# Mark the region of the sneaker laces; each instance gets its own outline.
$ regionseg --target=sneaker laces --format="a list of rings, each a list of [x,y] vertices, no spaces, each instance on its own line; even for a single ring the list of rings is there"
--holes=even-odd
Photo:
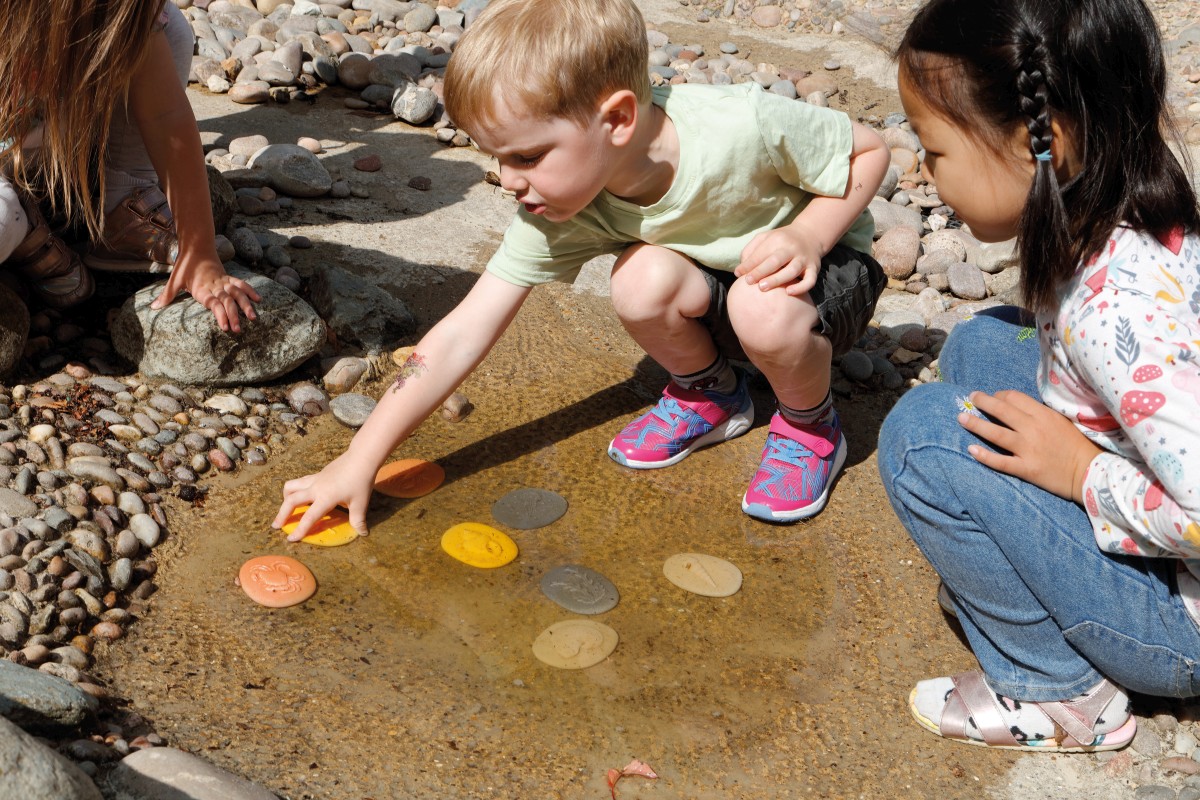
[[[801,466],[802,460],[815,455],[814,451],[799,442],[781,435],[772,434],[768,439],[766,444],[767,452],[762,461],[775,460],[797,467]]]

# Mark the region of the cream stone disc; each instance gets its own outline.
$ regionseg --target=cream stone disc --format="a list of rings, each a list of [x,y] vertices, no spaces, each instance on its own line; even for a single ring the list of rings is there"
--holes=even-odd
[[[572,619],[553,624],[541,633],[533,642],[532,649],[536,658],[553,667],[564,669],[583,669],[601,662],[611,654],[617,645],[619,637],[615,630],[594,620]]]
[[[467,522],[453,526],[444,533],[441,542],[443,550],[456,559],[469,565],[481,568],[495,568],[508,564],[517,556],[518,550],[516,543],[503,532],[481,523]]]
[[[740,589],[742,582],[742,573],[735,565],[723,559],[705,554],[684,553],[674,555],[667,559],[663,567],[663,573],[670,582],[687,591],[708,597],[724,597],[732,595]]]

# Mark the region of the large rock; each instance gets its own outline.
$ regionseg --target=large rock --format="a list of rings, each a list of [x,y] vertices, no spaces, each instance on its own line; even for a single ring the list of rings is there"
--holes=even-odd
[[[16,367],[22,357],[28,334],[30,323],[29,313],[24,303],[11,288],[0,283],[0,349],[0,377],[8,374]]]
[[[16,800],[103,800],[101,793],[82,770],[42,744],[8,720],[0,718],[0,797]]]
[[[159,747],[136,751],[120,762],[108,776],[105,785],[110,800],[162,800],[169,798],[192,800],[278,800],[277,796],[266,789],[223,770],[191,754],[170,747]]]
[[[906,279],[913,274],[921,245],[921,238],[917,232],[906,226],[897,226],[887,231],[874,243],[874,256],[889,277],[901,280]]]
[[[256,306],[258,320],[243,321],[241,334],[221,332],[211,312],[186,295],[161,311],[152,311],[149,306],[163,287],[160,281],[141,290],[124,303],[111,327],[112,342],[117,351],[148,376],[194,385],[228,386],[259,383],[284,375],[315,354],[327,338],[325,325],[311,307],[288,289],[267,278],[235,267],[230,273],[247,281],[263,298]]]
[[[95,699],[61,678],[5,660],[0,660],[0,715],[14,723],[31,730],[49,730],[76,727],[97,707]]]
[[[220,171],[211,165],[206,165],[208,179],[210,198],[213,214],[215,231],[219,233],[223,232],[235,214],[237,206],[236,196],[233,188]]]
[[[327,265],[316,272],[309,284],[310,301],[341,342],[357,342],[367,353],[379,353],[393,348],[398,341],[415,330],[416,323],[410,311],[402,301],[375,285],[334,266]]]
[[[923,221],[921,215],[918,211],[891,203],[879,197],[875,197],[870,202],[869,209],[874,219],[875,225],[875,238],[880,238],[891,229],[901,226],[912,228],[920,237],[924,232]]]
[[[269,185],[278,192],[295,197],[316,197],[328,194],[333,182],[331,177],[316,155],[296,144],[273,144],[265,147],[254,154],[248,163],[249,168],[263,170],[267,176]]]

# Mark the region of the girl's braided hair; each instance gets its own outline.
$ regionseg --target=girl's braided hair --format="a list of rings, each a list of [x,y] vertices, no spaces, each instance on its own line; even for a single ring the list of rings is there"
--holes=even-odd
[[[1141,0],[930,0],[916,15],[895,54],[901,71],[932,111],[1004,159],[1015,127],[1025,127],[1037,168],[1016,236],[1022,265],[1022,291],[1025,304],[1037,312],[1057,307],[1057,293],[1083,260],[1099,252],[1114,229],[1122,223],[1156,234],[1178,227],[1200,232],[1200,212],[1187,172],[1168,147],[1168,139],[1179,141],[1166,105],[1166,71],[1159,34],[1152,15]],[[1056,123],[1073,141],[1083,165],[1078,173],[1060,184],[1050,156]]]

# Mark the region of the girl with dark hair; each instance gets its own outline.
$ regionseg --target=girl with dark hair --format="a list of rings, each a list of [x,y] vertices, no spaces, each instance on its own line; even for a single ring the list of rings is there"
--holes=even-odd
[[[0,148],[0,262],[25,280],[34,296],[45,305],[65,309],[86,300],[94,289],[90,269],[127,272],[172,271],[166,287],[153,304],[162,308],[184,289],[212,312],[222,329],[239,331],[239,313],[253,320],[257,294],[247,283],[227,275],[215,251],[213,222],[201,145],[194,116],[184,91],[194,41],[187,20],[169,0],[39,0],[7,4],[0,16]],[[43,206],[86,225],[91,243],[82,258],[49,229],[41,210]]]
[[[1125,690],[1176,698],[1200,695],[1200,213],[1187,173],[1169,148],[1165,65],[1155,21],[1141,0],[932,0],[920,10],[897,51],[901,99],[926,152],[926,169],[942,197],[983,241],[1017,238],[1026,310],[994,309],[956,326],[939,356],[943,382],[918,386],[903,397],[882,425],[878,458],[885,487],[898,516],[944,582],[938,597],[959,620],[982,670],[918,683],[909,700],[918,723],[942,736],[980,745],[1050,751],[1117,749],[1131,741],[1136,729]]]

